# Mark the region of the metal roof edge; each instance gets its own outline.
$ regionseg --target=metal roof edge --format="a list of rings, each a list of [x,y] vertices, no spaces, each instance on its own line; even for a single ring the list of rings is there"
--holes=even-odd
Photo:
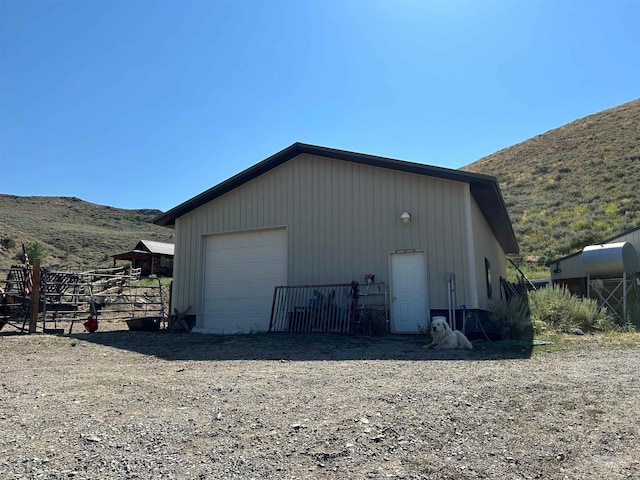
[[[301,154],[309,154],[373,166],[468,183],[475,198],[506,253],[517,253],[519,250],[511,222],[496,178],[488,175],[378,156],[297,142],[182,203],[154,219],[152,223],[163,226],[173,227],[177,218],[193,210]],[[494,199],[491,205],[485,205],[478,194],[479,191],[485,191],[488,187]],[[501,222],[509,226],[507,231],[500,227]]]

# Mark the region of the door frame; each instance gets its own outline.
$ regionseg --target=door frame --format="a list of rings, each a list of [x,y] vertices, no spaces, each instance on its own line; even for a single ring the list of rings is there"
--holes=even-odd
[[[430,314],[428,288],[428,258],[426,250],[417,249],[419,250],[410,249],[408,250],[397,250],[388,253],[390,293],[390,304],[391,322],[390,320],[391,333],[396,333],[400,334],[405,333],[419,333],[419,330],[416,328],[415,332],[394,332],[395,328],[395,311],[394,302],[395,295],[394,291],[395,287],[393,280],[394,279],[393,262],[393,255],[414,254],[422,254],[424,273],[424,282],[425,286],[424,297],[425,308],[424,317],[424,328],[428,330],[430,323]]]

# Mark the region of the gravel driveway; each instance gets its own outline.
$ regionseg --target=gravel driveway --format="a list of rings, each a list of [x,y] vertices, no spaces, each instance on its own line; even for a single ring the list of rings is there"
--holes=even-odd
[[[421,349],[428,339],[418,336],[371,337],[268,334],[220,337],[207,335],[112,331],[68,336],[0,334],[0,478],[5,479],[312,479],[319,478],[352,479],[636,479],[640,478],[640,334],[609,337],[554,338],[552,345],[533,347],[476,342],[473,351],[438,352]]]

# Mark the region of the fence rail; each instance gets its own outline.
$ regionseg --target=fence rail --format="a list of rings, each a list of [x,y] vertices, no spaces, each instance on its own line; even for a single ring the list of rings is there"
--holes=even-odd
[[[0,270],[0,294],[2,298],[0,309],[0,329],[8,324],[24,332],[30,320],[32,297],[39,307],[35,317],[44,330],[58,327],[58,322],[71,322],[70,331],[74,322],[87,319],[90,315],[103,321],[120,321],[143,317],[157,317],[164,319],[168,310],[169,290],[161,285],[159,278],[156,285],[136,285],[140,274],[139,269],[127,271],[121,268],[111,269],[98,269],[81,272],[55,271],[45,268],[40,269],[39,284],[33,285],[31,280],[33,275],[32,266],[14,266],[9,269]]]

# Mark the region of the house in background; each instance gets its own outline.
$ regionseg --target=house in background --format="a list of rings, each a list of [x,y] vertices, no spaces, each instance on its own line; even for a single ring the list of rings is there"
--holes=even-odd
[[[141,268],[141,277],[146,277],[153,275],[168,277],[172,277],[173,273],[174,244],[147,240],[140,240],[131,251],[124,253],[112,255],[114,268],[116,265],[116,261],[130,261],[132,268]]]
[[[371,273],[388,288],[390,308],[390,330],[395,333],[415,333],[428,326],[431,316],[450,312],[452,300],[472,311],[486,311],[490,299],[500,295],[500,279],[506,277],[506,254],[519,252],[515,236],[497,181],[494,177],[306,144],[296,143],[159,216],[153,223],[174,228],[176,245],[172,305],[181,311],[189,307],[196,317],[196,332],[232,333],[268,330],[275,286],[289,285],[345,284],[355,280],[362,282],[365,274]]]

